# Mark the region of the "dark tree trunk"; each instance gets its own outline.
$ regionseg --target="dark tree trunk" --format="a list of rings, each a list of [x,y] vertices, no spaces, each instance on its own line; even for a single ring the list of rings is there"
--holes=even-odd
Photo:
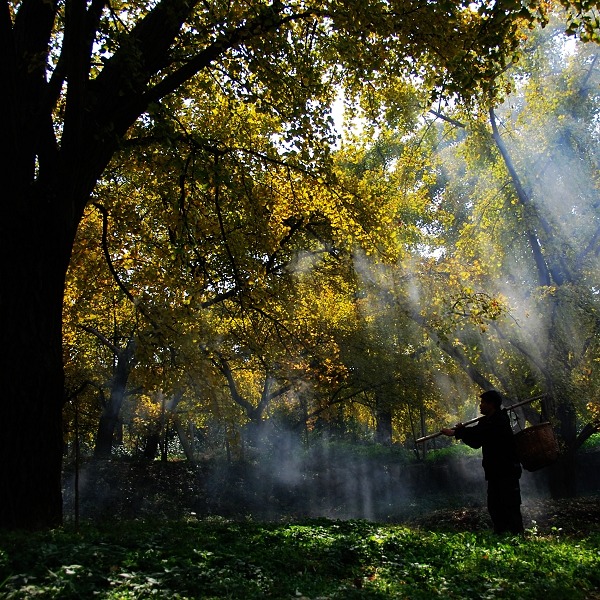
[[[193,446],[193,435],[192,437],[192,441],[188,440],[186,432],[179,418],[175,418],[173,421],[173,424],[178,436],[185,455],[187,459],[190,463],[194,463],[195,461]]]
[[[392,412],[390,408],[386,403],[379,407],[379,400],[376,409],[376,442],[383,445],[392,445],[392,435],[393,431],[392,424]]]
[[[109,400],[102,413],[99,422],[94,452],[94,457],[106,457],[110,456],[113,446],[115,433],[118,423],[120,411],[125,397],[127,383],[133,366],[136,344],[134,340],[130,339],[125,350],[117,354],[117,362],[111,384],[111,391]]]
[[[548,469],[548,482],[550,494],[553,499],[571,498],[575,496],[577,492],[576,479],[574,475],[576,472],[576,457],[575,453],[569,451],[564,454],[552,465]]]
[[[55,195],[25,195],[17,192],[10,202],[4,202],[0,215],[0,254],[2,258],[0,305],[3,356],[0,362],[2,373],[2,417],[0,421],[0,528],[15,529],[35,529],[59,525],[62,520],[61,467],[63,445],[62,426],[62,409],[64,394],[64,378],[62,362],[62,302],[65,277],[72,245],[72,237],[65,224],[53,215],[52,204]]]
[[[145,435],[144,444],[143,457],[150,460],[154,460],[155,459],[159,449],[165,420],[165,398],[163,394],[161,394],[161,409],[160,418],[154,423],[150,432],[146,437]]]
[[[160,430],[156,430],[151,433],[144,438],[144,447],[142,455],[145,459],[152,460],[156,458],[158,452],[160,440]]]
[[[576,459],[577,419],[575,410],[568,398],[562,398],[555,402],[554,414],[555,428],[561,447],[561,457],[549,470],[549,486],[552,497],[556,499],[574,497],[577,491],[576,472]]]
[[[166,455],[168,427],[168,423],[183,395],[182,391],[177,391],[168,401],[166,397],[161,391],[160,396],[161,408],[160,417],[153,425],[151,430],[145,438],[143,454],[144,458],[154,460],[160,447],[161,451],[161,459],[166,461]]]
[[[58,525],[62,519],[61,472],[64,377],[62,362],[62,303],[65,280],[75,233],[93,188],[114,153],[121,138],[149,103],[171,92],[195,73],[186,73],[163,84],[152,98],[145,93],[151,77],[169,63],[170,47],[189,13],[194,9],[195,2],[161,2],[131,31],[132,40],[115,53],[92,83],[88,82],[93,32],[82,24],[94,25],[94,10],[76,2],[71,8],[60,64],[51,75],[55,85],[50,85],[44,67],[45,52],[50,48],[51,31],[55,29],[56,3],[45,2],[19,8],[18,28],[7,15],[2,21],[0,75],[3,84],[1,137],[5,152],[0,165],[1,194],[0,203],[0,326],[3,355],[0,359],[2,382],[2,417],[0,421],[0,528],[40,528]],[[200,71],[228,49],[239,44],[241,33],[248,37],[266,16],[261,16],[212,46],[195,65],[194,72]],[[68,78],[66,102],[54,97]],[[139,53],[139,70],[131,66],[132,47]],[[58,106],[64,106],[64,121],[53,122]],[[60,143],[55,137],[60,128]]]

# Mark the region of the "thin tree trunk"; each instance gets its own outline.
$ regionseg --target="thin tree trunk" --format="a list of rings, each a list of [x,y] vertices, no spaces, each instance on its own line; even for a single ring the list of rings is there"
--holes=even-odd
[[[151,433],[146,436],[145,441],[143,454],[144,458],[154,460],[160,447],[161,451],[161,460],[166,460],[167,434],[167,427],[170,419],[170,415],[174,414],[176,407],[183,397],[183,392],[177,391],[168,402],[163,392],[159,390],[157,397],[161,404],[161,409],[160,416],[152,426]]]
[[[173,422],[175,429],[177,433],[185,455],[187,459],[190,463],[194,463],[195,461],[192,444],[189,441],[184,428],[181,423],[180,419],[178,417],[174,417]]]
[[[125,397],[127,384],[133,365],[135,349],[136,344],[134,340],[130,339],[125,350],[117,354],[117,362],[111,385],[111,391],[109,400],[101,415],[97,432],[94,453],[94,457],[107,457],[111,455],[113,446],[115,433],[118,423],[120,411]]]
[[[392,411],[387,400],[387,399],[376,396],[375,419],[376,417],[376,435],[375,435],[377,443],[389,446],[392,444],[392,435],[393,431],[392,424]]]
[[[153,423],[149,434],[144,438],[144,448],[143,455],[145,459],[153,460],[156,458],[161,442],[165,425],[166,398],[162,390],[156,393],[156,398],[160,403],[161,408],[159,418]]]

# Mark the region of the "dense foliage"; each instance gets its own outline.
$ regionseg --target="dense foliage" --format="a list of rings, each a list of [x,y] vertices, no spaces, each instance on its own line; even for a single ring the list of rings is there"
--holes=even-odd
[[[597,165],[598,48],[568,41],[557,16],[522,42],[520,61],[497,80],[511,95],[490,113],[489,98],[474,104],[439,105],[432,111],[424,89],[403,79],[391,86],[348,92],[345,103],[361,116],[360,127],[335,145],[329,139],[308,152],[282,144],[282,121],[248,103],[230,105],[229,90],[208,80],[185,87],[186,100],[171,98],[130,129],[130,139],[99,184],[78,232],[66,288],[64,344],[69,402],[65,415],[71,448],[76,436],[83,452],[107,456],[116,447],[127,455],[175,452],[182,446],[192,461],[195,448],[223,448],[236,456],[252,443],[250,427],[260,428],[267,419],[310,435],[321,427],[336,435],[409,445],[427,429],[474,416],[473,390],[495,386],[514,399],[548,391],[542,411],[551,418],[565,448],[575,450],[594,429],[596,398],[600,383],[597,356],[599,313],[595,283],[598,266]],[[528,420],[539,419],[540,404],[528,407]],[[197,98],[198,90],[210,91],[211,104]]]
[[[70,598],[93,597],[112,599],[141,598],[295,598],[304,599],[393,598],[428,599],[434,596],[459,599],[476,598],[581,599],[594,597],[600,587],[599,530],[572,537],[555,528],[543,534],[532,527],[524,538],[496,537],[488,533],[431,530],[356,521],[312,521],[289,524],[261,524],[253,522],[230,522],[220,519],[197,521],[192,515],[187,523],[134,523],[111,529],[60,530],[32,535],[13,534],[0,541],[0,593],[5,598]]]

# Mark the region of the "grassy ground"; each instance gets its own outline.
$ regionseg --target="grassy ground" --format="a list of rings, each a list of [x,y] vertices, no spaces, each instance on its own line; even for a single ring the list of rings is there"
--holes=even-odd
[[[380,524],[363,521],[316,520],[288,523],[267,523],[214,519],[150,522],[132,521],[31,534],[5,534],[0,537],[0,598],[87,598],[118,599],[148,598],[211,599],[251,599],[258,598],[305,599],[404,598],[413,600],[437,598],[500,598],[557,600],[600,599],[600,535],[598,497],[528,507],[531,525],[525,537],[496,537],[486,529],[485,516],[479,508],[438,511],[407,524]]]

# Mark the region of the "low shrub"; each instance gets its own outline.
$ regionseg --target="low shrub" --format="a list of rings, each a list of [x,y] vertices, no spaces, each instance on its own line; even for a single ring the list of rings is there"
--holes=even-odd
[[[464,457],[481,456],[481,449],[474,449],[464,444],[452,444],[452,445],[439,449],[432,450],[427,453],[425,457],[425,460],[433,463],[446,461],[457,458]]]
[[[187,522],[122,522],[119,527],[63,529],[37,534],[22,533],[4,534],[0,540],[0,596],[5,599],[56,598],[63,600],[95,597],[113,600],[152,598],[187,599],[300,599],[317,598],[334,600],[392,598],[418,600],[439,597],[452,599],[499,598],[574,600],[597,597],[600,584],[600,535],[589,533],[584,537],[569,538],[557,530],[546,536],[530,530],[525,537],[495,536],[487,532],[450,532],[421,530],[401,525],[385,525],[363,521],[312,520],[285,524],[230,521],[218,518],[195,521],[192,516]]]
[[[593,449],[600,450],[600,433],[595,433],[590,436],[584,443],[582,447],[583,450],[591,450]]]

